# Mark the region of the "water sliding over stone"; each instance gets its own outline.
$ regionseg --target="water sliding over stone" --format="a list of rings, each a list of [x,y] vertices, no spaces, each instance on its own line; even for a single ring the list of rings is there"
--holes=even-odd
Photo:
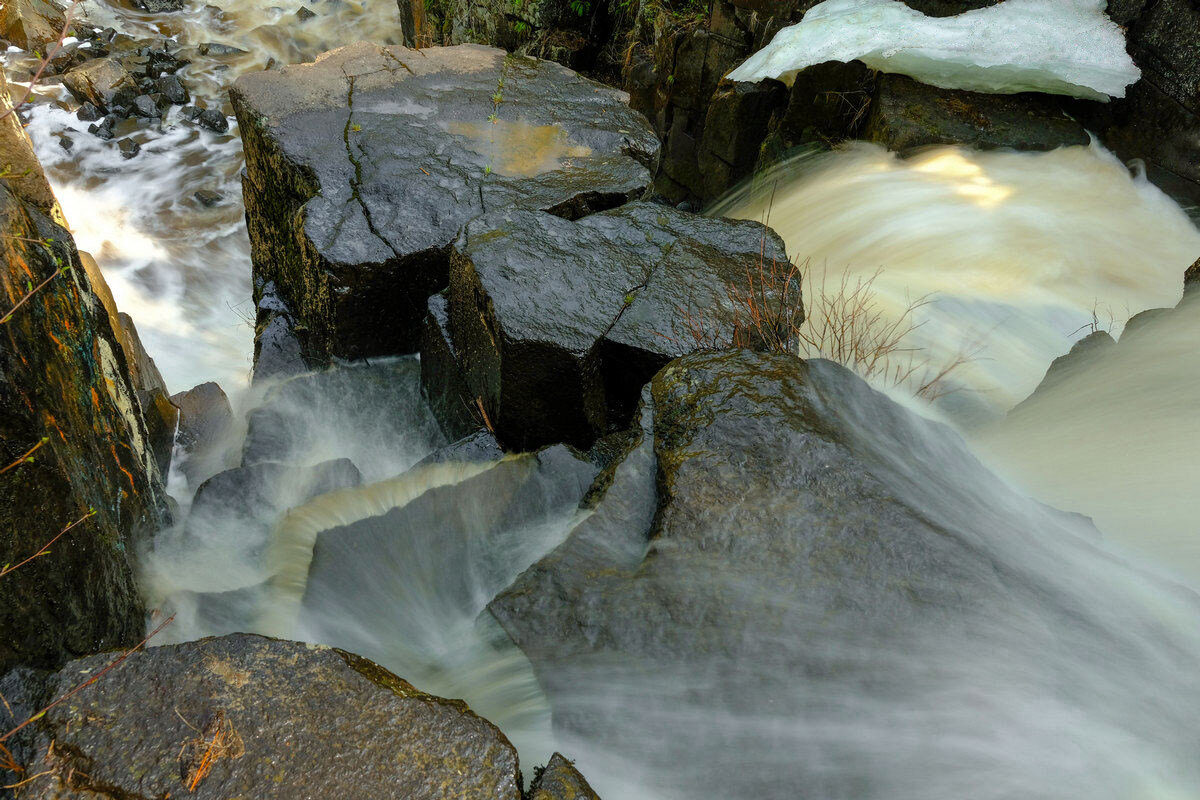
[[[138,543],[139,574],[160,645],[102,674],[103,655],[0,676],[0,689],[16,720],[91,676],[100,679],[11,739],[30,797],[477,797],[521,799],[739,797],[880,800],[1169,800],[1200,795],[1200,693],[1188,667],[1200,656],[1200,596],[1125,553],[1077,511],[1093,511],[1120,543],[1157,535],[1169,558],[1183,551],[1192,510],[1166,495],[1187,490],[1191,410],[1169,402],[1191,394],[1192,305],[1135,316],[1115,344],[1098,331],[1052,367],[1033,396],[969,440],[1013,478],[1008,484],[894,381],[880,381],[899,403],[836,363],[761,349],[792,331],[754,314],[802,288],[770,267],[805,259],[804,301],[788,319],[806,331],[830,321],[828,291],[873,275],[884,313],[902,312],[913,294],[938,291],[904,350],[933,367],[980,334],[991,349],[957,374],[952,417],[976,423],[1008,410],[1075,339],[1103,324],[1101,303],[1171,307],[1200,240],[1180,209],[1088,139],[1083,127],[1055,97],[955,92],[841,63],[806,69],[792,85],[724,83],[709,110],[705,78],[803,4],[716,0],[705,23],[674,2],[595,7],[540,0],[511,14],[598,36],[619,10],[655,27],[666,67],[651,79],[668,161],[713,165],[712,193],[789,146],[810,121],[829,142],[864,132],[906,157],[864,143],[785,163],[721,207],[746,219],[694,214],[652,195],[661,144],[620,92],[553,64],[476,45],[418,50],[360,42],[301,65],[240,75],[232,92],[246,149],[245,193],[254,264],[245,264],[238,223],[211,226],[253,276],[255,380],[230,400],[212,383],[173,396],[181,411],[170,487],[180,497],[174,526]],[[224,108],[160,108],[177,84],[197,94],[228,85],[241,70],[302,57],[353,5],[198,11],[172,0],[135,0],[147,12],[99,11],[180,36],[179,49],[87,34],[112,60],[64,55],[65,82],[109,108],[100,130],[129,124],[123,143],[86,139],[78,155],[137,166],[177,135],[189,182],[210,171],[224,191],[240,163]],[[104,374],[145,418],[166,390],[129,325],[111,323],[126,364]],[[1045,7],[1034,0],[910,0],[949,29],[987,14]],[[1099,464],[1116,425],[1143,485],[1068,462],[1072,450]],[[90,361],[37,347],[16,372],[80,378]],[[507,14],[508,3],[430,5],[455,22]],[[138,450],[148,476],[171,449],[165,417]],[[750,327],[733,325],[738,286],[758,275]],[[104,314],[72,318],[70,342],[86,341]],[[65,133],[46,109],[32,114],[36,137]],[[194,37],[225,16],[229,36],[197,45]],[[1171,508],[1139,531],[1136,505]],[[185,155],[201,140],[216,147],[212,165]],[[235,193],[199,205],[236,212]],[[162,254],[172,270],[198,244]],[[976,79],[958,56],[938,67]],[[979,153],[962,144],[1046,151]],[[686,116],[707,116],[704,142]],[[1124,517],[1102,504],[1128,497]]]
[[[1200,234],[1185,213],[1158,188],[1099,147],[1065,147],[1042,153],[976,150],[959,147],[930,148],[906,158],[865,143],[849,143],[830,152],[801,154],[742,187],[716,205],[711,213],[768,221],[786,240],[790,254],[806,265],[806,298],[810,321],[820,323],[824,302],[867,281],[880,311],[894,320],[919,297],[931,302],[913,313],[917,328],[905,340],[935,372],[965,353],[974,357],[951,376],[962,390],[945,398],[941,407],[968,425],[995,418],[1031,393],[1050,362],[1096,325],[1119,331],[1127,318],[1148,308],[1173,305],[1180,299],[1182,274],[1200,253]]]

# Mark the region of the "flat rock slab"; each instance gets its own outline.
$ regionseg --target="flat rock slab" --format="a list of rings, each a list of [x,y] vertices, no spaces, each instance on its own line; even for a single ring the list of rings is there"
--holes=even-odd
[[[755,222],[704,217],[649,203],[634,203],[573,222],[536,211],[495,212],[467,225],[452,251],[448,322],[469,392],[480,401],[501,442],[511,448],[530,448],[561,440],[585,448],[599,435],[627,426],[643,385],[673,357],[718,344],[723,335],[730,286],[746,286],[748,272],[788,263],[783,243],[773,231]]]
[[[502,444],[518,450],[561,441],[585,448],[599,435],[627,426],[644,384],[674,357],[713,346],[728,336],[728,286],[746,284],[748,271],[757,272],[760,263],[786,265],[787,255],[778,234],[758,223],[699,216],[648,203],[633,203],[574,222],[535,211],[496,212],[468,224],[450,257],[450,331],[470,394],[479,399]]]
[[[221,798],[397,798],[520,800],[521,782],[516,751],[500,731],[461,702],[429,696],[374,663],[339,650],[242,634],[140,651],[68,702],[53,708],[39,723],[35,753],[40,776],[23,787],[22,797]],[[50,680],[49,695],[60,696],[109,663],[113,655],[100,655],[72,662]]]
[[[354,357],[415,351],[426,298],[447,284],[447,249],[464,223],[488,210],[525,207],[575,218],[624,203],[649,187],[659,145],[646,121],[627,106],[624,94],[583,78],[555,63],[507,55],[501,50],[473,45],[417,50],[360,43],[325,54],[312,63],[242,76],[231,92],[246,149],[245,197],[256,275],[261,285],[271,280],[294,315],[309,358]]]

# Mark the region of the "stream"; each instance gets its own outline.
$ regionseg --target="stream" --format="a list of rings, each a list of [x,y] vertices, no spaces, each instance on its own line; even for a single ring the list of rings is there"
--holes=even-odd
[[[826,663],[862,666],[855,682],[815,670],[803,687],[770,672],[776,661],[688,663],[673,675],[648,662],[579,661],[555,679],[575,715],[635,707],[643,724],[637,741],[583,737],[552,725],[551,705],[529,660],[485,610],[494,596],[563,541],[587,514],[563,464],[528,454],[484,462],[428,459],[448,444],[422,399],[418,358],[375,359],[327,373],[250,383],[254,329],[250,252],[241,196],[242,149],[225,93],[239,74],[306,60],[335,47],[397,30],[395,0],[320,0],[303,21],[298,0],[211,0],[177,15],[154,15],[90,0],[81,9],[89,24],[141,39],[169,38],[192,61],[178,73],[193,94],[230,117],[227,134],[201,129],[172,109],[160,124],[133,132],[142,152],[132,160],[86,130],[68,93],[50,83],[38,88],[26,126],[80,248],[93,254],[173,393],[213,380],[230,394],[236,419],[206,476],[242,463],[255,434],[285,431],[279,453],[316,471],[277,480],[262,468],[244,503],[203,503],[176,464],[168,486],[181,515],[144,553],[142,583],[150,605],[178,615],[158,644],[244,631],[333,645],[370,657],[427,692],[465,700],[513,740],[530,772],[557,750],[571,753],[602,797],[693,798],[717,772],[802,774],[819,798],[1169,800],[1200,796],[1196,727],[1200,698],[1192,668],[1200,654],[1191,591],[1164,589],[1161,576],[1200,588],[1199,498],[1193,468],[1200,445],[1200,297],[1156,322],[1152,335],[1123,340],[1100,367],[1075,374],[1017,414],[1005,415],[1037,388],[1051,362],[1091,332],[1121,333],[1137,313],[1180,303],[1183,272],[1200,252],[1200,233],[1187,210],[1098,144],[1031,154],[941,146],[905,160],[867,142],[800,154],[717,202],[707,213],[768,222],[802,264],[811,325],[820,325],[821,299],[858,286],[889,319],[911,315],[902,363],[869,375],[872,385],[922,417],[910,431],[889,427],[866,401],[847,396],[839,415],[878,437],[871,448],[895,470],[887,488],[939,522],[965,520],[996,573],[1038,577],[1044,593],[1091,612],[1084,618],[1041,618],[1033,600],[989,615],[963,639],[924,625],[918,645],[868,647],[853,631],[838,631],[822,642],[746,640],[783,663],[824,645]],[[948,427],[955,430],[981,462],[1005,480],[974,505],[949,505],[976,467],[946,443]],[[977,512],[992,507],[1055,527],[1055,536],[1031,545]],[[730,681],[765,687],[746,708],[706,703],[711,687]],[[1082,528],[1049,515],[1041,503],[1093,518],[1104,538],[1077,550]],[[936,400],[914,396],[924,377],[958,360]],[[325,492],[326,468],[344,458],[362,479]],[[246,52],[201,56],[199,46],[214,41]],[[337,544],[327,532],[351,529],[356,545]],[[11,50],[4,63],[16,71],[31,57]],[[679,584],[710,591],[697,575],[679,574]],[[937,479],[917,488],[921,468]]]

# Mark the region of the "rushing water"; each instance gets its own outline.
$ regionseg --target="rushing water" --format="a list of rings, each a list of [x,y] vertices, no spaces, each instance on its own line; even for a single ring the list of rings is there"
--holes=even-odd
[[[67,92],[49,82],[40,87],[27,127],[80,248],[94,254],[112,289],[118,306],[136,320],[143,340],[173,393],[212,379],[233,392],[247,384],[251,365],[254,308],[251,297],[249,248],[240,197],[241,145],[233,117],[229,133],[219,135],[183,121],[174,106],[160,126],[143,126],[129,134],[143,147],[136,159],[124,160],[113,141],[102,141],[87,133],[88,122],[77,121]],[[261,70],[270,63],[286,64],[310,60],[323,51],[364,38],[397,44],[401,34],[394,0],[325,0],[309,4],[296,0],[217,0],[192,3],[176,14],[144,14],[118,3],[85,0],[76,18],[96,28],[111,27],[138,40],[171,40],[171,50],[192,61],[178,73],[194,98],[231,114],[225,94],[235,78],[244,72]],[[15,83],[33,59],[14,51],[5,59]],[[203,56],[196,48],[211,42],[237,47],[245,54]],[[208,208],[194,196],[202,190],[220,193],[222,200]],[[302,6],[318,13],[303,23],[295,15]],[[74,142],[69,152],[59,144],[64,134]]]
[[[862,642],[853,630],[832,630],[821,641],[764,642],[785,655],[816,647],[867,675],[857,683],[826,674],[785,681],[766,663],[578,664],[567,703],[575,714],[635,709],[641,728],[624,743],[554,736],[547,703],[524,656],[481,611],[494,594],[567,535],[576,513],[553,482],[522,495],[513,486],[537,487],[538,467],[527,456],[483,464],[417,463],[444,444],[420,399],[413,360],[246,389],[251,341],[250,264],[240,197],[241,150],[236,128],[221,136],[181,122],[175,109],[159,127],[136,131],[143,153],[128,162],[74,117],[63,93],[43,87],[28,127],[81,248],[92,252],[174,392],[213,378],[239,395],[239,420],[212,472],[240,464],[246,433],[260,411],[280,415],[291,432],[286,460],[309,467],[349,458],[362,473],[363,484],[313,496],[316,473],[294,471],[262,485],[250,504],[188,509],[197,482],[172,481],[185,513],[146,553],[144,583],[151,603],[179,612],[167,641],[242,630],[323,641],[372,656],[427,691],[465,698],[519,744],[528,773],[557,746],[573,757],[606,798],[703,796],[705,779],[804,774],[820,798],[1178,800],[1200,795],[1195,724],[1200,698],[1192,672],[1200,653],[1194,597],[1120,564],[1111,552],[1200,581],[1193,469],[1200,449],[1199,302],[1188,304],[1011,418],[1003,415],[1037,385],[1051,360],[1096,326],[1118,333],[1133,313],[1178,302],[1183,270],[1200,255],[1200,235],[1177,204],[1098,146],[1027,155],[941,147],[904,160],[866,143],[797,158],[724,201],[718,212],[770,221],[806,266],[809,295],[848,276],[870,283],[882,310],[894,316],[925,295],[907,345],[938,364],[967,349],[973,358],[953,374],[958,390],[933,409],[908,398],[904,403],[958,423],[987,463],[1039,500],[1093,516],[1110,543],[1081,549],[1076,525],[1055,522],[1050,537],[1036,543],[980,520],[965,477],[973,470],[923,421],[900,436],[849,397],[838,413],[874,440],[863,444],[892,467],[889,487],[932,518],[971,532],[999,569],[1026,576],[1078,613],[1048,624],[1034,603],[980,616],[972,631],[917,629],[905,644]],[[297,0],[220,0],[173,15],[154,16],[88,0],[87,19],[138,37],[171,37],[194,61],[180,73],[195,96],[217,105],[238,73],[302,60],[359,38],[398,39],[395,0],[318,2],[316,19],[299,22]],[[710,699],[730,679],[775,693],[755,708],[722,707]],[[1031,521],[1046,512],[1017,494],[999,490],[985,502]],[[193,47],[214,40],[249,51],[237,57],[202,57]],[[696,576],[680,575],[679,591],[712,591]],[[372,369],[394,370],[382,399]],[[203,188],[224,196],[213,208],[194,197]],[[519,515],[501,503],[509,495],[523,498]],[[918,459],[904,435],[928,445]]]

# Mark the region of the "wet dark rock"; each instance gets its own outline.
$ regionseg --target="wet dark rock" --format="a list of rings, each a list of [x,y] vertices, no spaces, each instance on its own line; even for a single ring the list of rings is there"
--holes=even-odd
[[[190,485],[196,486],[219,469],[219,460],[225,437],[230,430],[233,420],[232,410],[225,394],[216,383],[209,382],[171,396],[170,400],[180,410],[177,439],[177,444],[186,457],[181,465]]]
[[[114,136],[113,126],[117,123],[113,117],[107,117],[99,122],[89,125],[88,132],[104,140],[111,140]]]
[[[201,126],[209,130],[219,134],[227,133],[229,129],[229,121],[220,109],[207,109],[199,113],[196,119]]]
[[[142,637],[144,610],[131,563],[132,554],[163,523],[165,499],[113,317],[99,295],[99,273],[92,274],[82,262],[69,232],[55,221],[62,216],[21,126],[12,118],[0,126],[0,151],[13,170],[0,186],[0,317],[6,317],[0,328],[0,468],[7,468],[32,452],[32,458],[5,471],[0,490],[0,564],[16,565],[36,554],[72,523],[80,523],[54,545],[49,556],[33,559],[0,580],[0,673],[17,664],[51,667],[88,652],[133,645]],[[35,286],[53,278],[9,316],[8,312]],[[8,87],[0,76],[0,97],[8,98]]]
[[[299,9],[298,9],[295,15],[298,20],[303,23],[317,16],[319,16],[310,9],[304,6],[303,6]]]
[[[882,144],[891,150],[901,152],[926,145],[959,144],[983,149],[1010,148],[1026,151],[1050,150],[1060,146],[1087,145],[1091,139],[1083,126],[1063,112],[1060,101],[1055,97],[1030,93],[999,95],[940,89],[901,75],[880,75],[863,137]]]
[[[190,94],[178,76],[174,75],[166,75],[159,78],[156,83],[157,89],[171,104],[178,105],[183,105],[190,102]]]
[[[159,118],[162,114],[162,110],[153,95],[141,95],[135,101],[133,110],[139,116],[147,118]],[[162,94],[157,96],[161,98]]]
[[[210,42],[200,44],[198,48],[201,55],[218,57],[225,56],[242,55],[248,52],[242,49],[229,45],[220,43]]]
[[[758,84],[735,82],[721,84],[714,95],[708,110],[697,160],[704,179],[699,194],[707,202],[715,199],[752,173],[759,161],[763,142],[768,133],[773,119],[787,103],[788,89],[781,82],[765,81]],[[810,103],[807,108],[813,108],[816,104]]]
[[[295,320],[289,308],[278,296],[272,282],[268,282],[256,293],[259,297],[256,310],[253,382],[258,382],[264,379],[289,377],[309,371],[312,367],[306,362],[301,342],[294,330]]]
[[[987,7],[997,4],[1000,0],[902,0],[906,5],[930,17],[943,17],[954,16],[965,12]]]
[[[415,465],[417,468],[431,464],[442,463],[481,463],[498,461],[504,457],[505,453],[495,435],[485,429],[480,429],[431,453]]]
[[[25,797],[46,798],[91,794],[127,797],[261,798],[335,797],[439,799],[449,797],[520,800],[522,792],[516,751],[501,732],[460,701],[431,697],[370,661],[336,649],[241,634],[149,649],[134,654],[104,679],[103,691],[92,690],[50,711],[40,723],[34,751],[37,765],[51,774],[26,787]],[[104,655],[72,663],[48,682],[51,694],[62,694],[74,687],[82,671],[96,671],[112,659]],[[219,732],[231,745],[196,778],[208,742]],[[337,742],[338,758],[314,761],[313,754],[327,751]]]
[[[1200,7],[1190,0],[1162,0],[1150,3],[1130,0],[1110,4],[1109,13],[1126,27],[1129,53],[1142,70],[1142,78],[1127,89],[1125,97],[1106,104],[1077,103],[1071,110],[1092,130],[1099,133],[1103,142],[1124,160],[1140,158],[1145,160],[1148,177],[1167,192],[1194,204],[1200,201],[1200,142],[1194,134],[1200,127],[1200,54],[1192,34],[1200,24]]]
[[[427,296],[447,286],[447,249],[463,223],[490,208],[535,207],[573,218],[620,204],[641,194],[649,184],[658,144],[643,120],[625,105],[623,96],[550,63],[510,56],[478,45],[415,51],[362,43],[338,50],[315,63],[241,76],[231,92],[248,158],[244,190],[256,275],[273,283],[294,314],[311,358],[358,357],[416,350]]]
[[[101,110],[106,110],[115,104],[122,104],[127,98],[130,103],[134,96],[126,93],[118,97],[118,92],[123,89],[134,90],[134,79],[120,62],[111,58],[103,58],[90,61],[70,71],[63,76],[63,84],[80,103],[89,102]]]
[[[61,8],[48,0],[6,0],[0,7],[0,38],[5,40],[25,50],[34,51],[42,50],[47,44],[56,41],[65,23],[64,13]]]
[[[168,474],[172,456],[179,411],[171,402],[166,384],[154,361],[144,348],[134,322],[128,314],[117,313],[120,343],[125,354],[136,397],[147,427],[148,443],[159,469],[159,473],[165,478]],[[90,255],[81,253],[81,258],[91,259]],[[109,302],[114,311],[116,304]],[[93,271],[99,272],[98,265]]]
[[[207,189],[202,189],[195,192],[193,196],[201,205],[207,208],[211,208],[219,204],[224,199],[224,195],[219,192]]]
[[[195,121],[203,110],[192,105],[184,105],[180,110],[180,114],[183,118]]]
[[[64,150],[69,152],[74,147],[74,140],[64,134],[57,137],[59,146]]]
[[[570,761],[556,752],[530,786],[527,800],[600,800],[600,798]]]
[[[119,140],[118,145],[122,158],[127,159],[131,159],[137,156],[141,150],[141,146],[135,140],[128,138]]]
[[[772,761],[770,770],[748,772],[736,767],[745,752],[779,743],[779,724],[806,732],[806,720],[843,720],[841,707],[822,717],[821,698],[860,696],[866,690],[888,714],[912,691],[910,674],[895,667],[913,657],[934,666],[981,641],[1032,643],[1070,658],[1079,643],[1056,640],[1057,625],[1089,625],[1091,594],[1045,593],[1046,577],[1083,562],[1121,568],[1087,543],[1085,521],[1024,500],[980,464],[952,430],[910,414],[837,364],[743,351],[689,355],[672,363],[653,379],[644,416],[625,457],[599,478],[588,499],[592,512],[552,551],[491,602],[490,610],[531,660],[553,707],[556,730],[614,748],[682,795],[794,798],[796,786],[820,786],[822,796],[889,796],[887,787],[864,783],[856,761],[832,772],[804,757]],[[754,724],[713,730],[678,724],[732,711]],[[645,750],[647,730],[667,737],[662,747]],[[1098,624],[1091,630],[1099,647],[1111,632]],[[598,703],[594,681],[607,687]]]
[[[692,350],[727,344],[732,337],[726,310],[729,285],[745,285],[747,272],[765,262],[787,263],[783,242],[759,223],[697,216],[649,203],[636,203],[574,221],[535,211],[494,212],[468,224],[451,252],[449,326],[470,397],[478,398],[504,446],[520,451],[561,440],[586,449],[596,437],[627,426],[643,385],[672,358]]]
[[[1200,288],[1200,257],[1185,271],[1184,280],[1184,290],[1185,294],[1193,292]]]
[[[423,392],[440,427],[449,440],[458,440],[478,429],[484,422],[476,401],[466,381],[449,328],[448,301],[444,292],[430,296],[428,303],[428,309],[422,324],[420,344],[421,372]]]
[[[76,117],[81,121],[95,121],[102,118],[103,112],[97,106],[90,102],[84,102],[76,113]]]

